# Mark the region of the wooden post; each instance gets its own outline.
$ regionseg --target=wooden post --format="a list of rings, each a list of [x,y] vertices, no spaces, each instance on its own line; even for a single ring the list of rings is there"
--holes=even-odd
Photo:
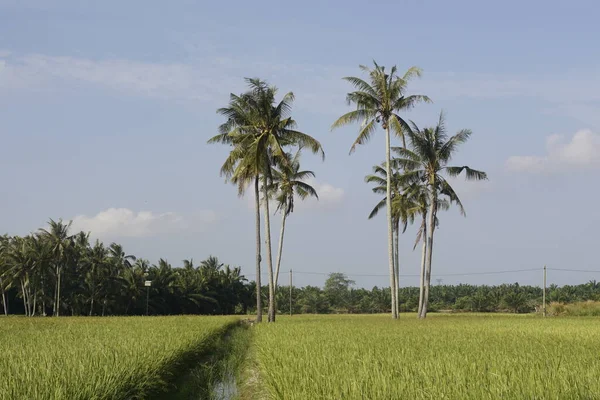
[[[290,317],[292,314],[292,269],[290,269],[289,274],[290,272],[289,279],[290,277],[289,287],[290,285],[289,294],[289,304],[290,308],[289,311]]]
[[[546,301],[546,280],[547,270],[546,265],[544,265],[543,272],[543,316],[545,317],[547,316]]]

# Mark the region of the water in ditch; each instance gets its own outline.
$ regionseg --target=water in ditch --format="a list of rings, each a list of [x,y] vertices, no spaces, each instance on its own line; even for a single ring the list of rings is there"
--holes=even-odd
[[[251,330],[243,325],[232,330],[222,338],[216,341],[213,352],[201,360],[198,360],[198,364],[178,379],[177,388],[165,398],[177,400],[233,400],[238,398],[238,378],[250,341]]]

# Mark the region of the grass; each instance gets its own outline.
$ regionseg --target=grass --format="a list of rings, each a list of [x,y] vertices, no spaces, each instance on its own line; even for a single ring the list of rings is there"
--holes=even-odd
[[[600,399],[600,319],[586,318],[542,318],[527,316],[487,314],[433,315],[424,321],[419,321],[412,315],[403,315],[399,321],[393,321],[387,316],[280,316],[276,325],[262,324],[254,328],[254,355],[263,392],[254,396],[275,399],[492,399]]]
[[[549,305],[548,310],[548,315],[559,316],[600,316],[600,302],[594,301],[587,301],[583,302],[578,302],[566,304],[562,303],[554,302]]]
[[[238,380],[242,381],[238,395],[241,399],[499,399],[600,399],[600,318],[545,318],[529,315],[467,314],[436,314],[421,322],[412,315],[403,314],[398,322],[385,315],[279,316],[276,324],[263,323],[246,329],[236,327],[240,317],[128,317],[106,318],[6,318],[0,319],[0,372],[0,399],[125,399],[160,398],[177,400],[219,398],[218,383],[224,380],[231,384]]]
[[[180,317],[119,317],[95,318],[91,317],[59,318],[3,318],[0,322],[0,368],[2,374],[0,381],[0,399],[132,399],[147,398],[172,389],[177,376],[200,358],[213,351],[215,341],[239,321],[238,317]]]

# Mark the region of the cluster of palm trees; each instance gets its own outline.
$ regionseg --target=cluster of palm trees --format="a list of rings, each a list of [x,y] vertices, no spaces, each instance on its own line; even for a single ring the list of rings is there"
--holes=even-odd
[[[284,95],[280,101],[276,101],[277,89],[258,79],[246,79],[248,90],[240,95],[231,94],[228,106],[217,111],[227,119],[219,128],[219,134],[209,140],[209,143],[222,143],[230,146],[231,150],[221,169],[221,174],[238,187],[238,192],[241,196],[249,186],[253,183],[255,199],[256,249],[256,284],[257,322],[262,322],[262,303],[260,293],[261,259],[261,213],[260,208],[262,203],[265,229],[265,246],[268,276],[268,322],[274,322],[276,317],[276,287],[282,255],[286,219],[293,211],[295,197],[304,198],[311,196],[317,197],[317,192],[304,179],[315,176],[312,171],[301,171],[299,160],[302,149],[307,149],[324,157],[324,152],[320,143],[312,137],[296,129],[296,122],[291,116],[291,112],[294,95],[290,92]],[[275,271],[273,265],[270,214],[270,202],[275,201],[282,216],[282,222]]]
[[[70,234],[70,223],[50,220],[47,228],[25,237],[0,235],[0,290],[3,309],[5,315],[19,311],[28,316],[45,315],[139,315],[148,312],[152,314],[230,314],[247,311],[253,287],[247,284],[238,267],[233,268],[222,264],[213,256],[194,267],[192,260],[184,260],[182,268],[174,268],[163,258],[154,266],[146,260],[125,253],[121,245],[114,243],[107,246],[97,240],[92,246],[89,241],[89,234],[82,232]],[[143,285],[148,280],[153,282],[149,289]]]
[[[369,217],[374,216],[381,208],[386,207],[388,234],[388,254],[391,294],[392,317],[397,319],[399,311],[399,259],[398,244],[401,224],[405,228],[418,217],[421,221],[417,241],[423,240],[419,310],[419,317],[424,318],[428,310],[434,233],[438,219],[437,212],[456,203],[464,214],[461,200],[443,175],[455,177],[464,171],[467,179],[487,179],[486,174],[466,166],[456,167],[448,165],[459,145],[465,142],[472,133],[467,129],[449,137],[446,132],[442,113],[436,127],[421,129],[401,114],[421,102],[431,102],[426,95],[407,95],[407,85],[412,78],[421,76],[421,69],[413,67],[400,77],[395,66],[388,70],[374,62],[374,67],[359,66],[368,76],[368,81],[354,76],[344,78],[356,89],[347,94],[347,102],[357,108],[342,116],[332,125],[332,129],[355,123],[360,123],[359,135],[351,147],[350,153],[358,146],[367,142],[380,125],[385,132],[386,154],[384,164],[375,167],[375,174],[367,177],[367,181],[375,183],[374,191],[385,195]],[[301,172],[298,160],[301,149],[308,148],[314,153],[324,153],[321,145],[312,137],[295,130],[296,122],[290,117],[293,94],[288,92],[278,104],[275,100],[277,89],[258,79],[246,79],[250,89],[241,95],[231,94],[229,105],[217,111],[228,120],[220,126],[218,135],[210,139],[209,143],[229,144],[231,150],[221,169],[221,174],[238,186],[239,195],[243,194],[247,187],[254,183],[256,211],[256,265],[257,287],[260,287],[261,252],[260,225],[260,204],[263,208],[269,288],[268,321],[275,321],[277,280],[281,258],[286,218],[293,209],[294,197],[317,196],[316,192],[303,179],[315,175],[309,171]],[[282,221],[276,270],[273,272],[269,202],[276,198]],[[261,300],[257,289],[257,322],[262,321]],[[392,135],[401,139],[401,146],[392,146]],[[297,149],[295,156],[289,155],[288,148]]]
[[[388,70],[374,62],[373,69],[362,65],[360,69],[368,74],[368,81],[357,77],[343,78],[351,83],[355,90],[347,94],[347,102],[357,108],[341,116],[333,125],[333,129],[352,123],[360,123],[359,135],[352,146],[350,152],[354,151],[357,145],[366,143],[380,124],[385,133],[386,152],[384,164],[374,166],[374,174],[367,176],[365,181],[375,183],[374,192],[384,194],[384,198],[377,204],[369,216],[371,219],[381,208],[386,207],[388,231],[388,252],[392,317],[398,318],[400,308],[399,301],[399,257],[398,244],[401,224],[404,232],[408,223],[420,218],[421,222],[416,241],[423,241],[418,317],[425,318],[428,310],[433,248],[434,232],[438,221],[437,212],[455,203],[464,215],[464,209],[458,196],[444,176],[455,177],[464,172],[467,180],[487,180],[486,174],[466,166],[448,166],[459,145],[467,141],[471,134],[470,130],[462,130],[452,136],[447,135],[442,112],[436,126],[422,129],[412,122],[408,122],[401,114],[419,103],[432,101],[425,95],[407,95],[407,86],[411,78],[422,76],[418,67],[411,67],[403,76],[399,76],[395,66]],[[401,140],[401,146],[391,146],[392,133]]]

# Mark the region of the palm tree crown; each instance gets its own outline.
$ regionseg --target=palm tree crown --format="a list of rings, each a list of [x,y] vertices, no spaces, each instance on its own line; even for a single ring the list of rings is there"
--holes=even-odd
[[[364,144],[369,140],[379,124],[386,130],[390,128],[404,141],[404,132],[409,126],[399,113],[410,109],[420,102],[431,102],[428,96],[422,95],[406,95],[407,84],[412,78],[421,76],[422,70],[417,67],[410,67],[401,78],[397,73],[397,67],[393,66],[390,71],[386,72],[385,67],[374,62],[374,69],[361,65],[360,69],[369,74],[369,82],[357,77],[348,77],[342,78],[351,83],[356,90],[347,94],[347,103],[356,105],[356,109],[343,115],[332,125],[332,129],[355,123],[361,123],[358,136],[352,145],[350,152],[354,151],[357,145]]]

